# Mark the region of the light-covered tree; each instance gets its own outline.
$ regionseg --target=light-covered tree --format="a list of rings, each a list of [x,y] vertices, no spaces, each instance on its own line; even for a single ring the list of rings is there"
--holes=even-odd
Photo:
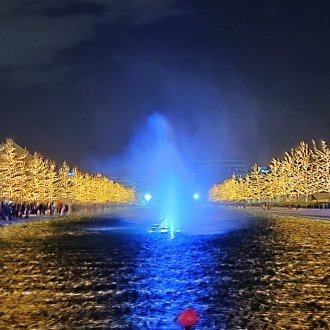
[[[267,195],[270,196],[271,200],[275,200],[276,201],[280,200],[280,198],[285,198],[287,193],[287,180],[288,178],[287,173],[283,164],[283,162],[278,159],[273,158],[269,165],[270,172],[267,176],[266,181],[267,179]]]
[[[46,190],[47,202],[51,203],[59,200],[59,177],[55,163],[49,160],[46,161],[47,171],[45,181]]]
[[[313,165],[313,169],[312,176],[315,183],[315,192],[326,192],[330,193],[330,149],[325,141],[321,140],[320,143],[320,147],[318,148],[314,140],[313,142],[312,161]]]
[[[270,173],[265,175],[261,171],[260,166],[255,165],[249,173],[243,178],[238,178],[233,177],[226,180],[221,184],[213,186],[210,192],[210,199],[216,201],[235,201],[239,200],[260,201],[289,201],[293,198],[299,200],[302,196],[307,203],[309,196],[315,193],[324,192],[330,193],[330,154],[328,145],[325,141],[321,141],[319,148],[313,140],[313,149],[310,149],[307,143],[303,141],[289,152],[285,152],[284,159],[272,159],[269,165]]]
[[[27,169],[28,183],[26,189],[26,193],[27,201],[35,203],[41,202],[43,203],[47,201],[47,181],[46,181],[48,170],[47,163],[40,154],[34,153],[33,157],[28,161],[27,165]]]
[[[292,149],[289,155],[291,157],[292,163],[291,174],[293,179],[294,185],[294,192],[297,192],[297,197],[304,196],[306,203],[308,196],[314,191],[312,184],[313,184],[312,177],[311,172],[312,174],[311,152],[308,146],[308,144],[303,141],[301,141],[296,148]]]
[[[16,145],[13,140],[7,139],[0,147],[0,198],[17,202],[49,203],[59,201],[70,204],[74,203],[82,205],[91,204],[95,205],[117,203],[115,204],[127,203],[131,203],[135,201],[135,193],[134,189],[128,188],[112,181],[108,178],[100,174],[94,175],[82,172],[76,167],[72,172],[65,161],[58,171],[54,162],[44,158],[40,154],[36,153],[32,156],[25,150]]]
[[[71,187],[70,187],[72,195],[72,201],[75,203],[82,204],[88,200],[87,195],[86,197],[88,186],[88,182],[85,178],[85,174],[82,173],[78,168],[74,168],[73,172],[73,176],[72,176],[70,181],[71,183]]]
[[[261,173],[261,168],[259,165],[255,164],[252,169],[249,175],[250,181],[250,185],[252,193],[253,199],[254,199],[259,202],[263,200],[265,196],[264,192],[265,182],[265,175]]]
[[[28,155],[26,150],[18,150],[17,146],[12,139],[7,139],[1,147],[0,160],[0,178],[1,194],[3,199],[11,200],[16,202],[22,200],[24,196],[27,183],[26,166],[27,155]]]
[[[66,162],[64,161],[62,165],[59,169],[59,199],[63,202],[71,203],[73,200],[72,188],[72,184],[71,173],[70,168]]]

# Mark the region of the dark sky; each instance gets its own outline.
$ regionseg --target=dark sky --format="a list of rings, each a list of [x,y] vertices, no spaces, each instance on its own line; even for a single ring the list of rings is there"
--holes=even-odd
[[[329,1],[291,0],[230,1],[210,0],[181,1],[169,0],[89,0],[83,1],[63,0],[0,0],[0,97],[1,123],[0,138],[11,137],[31,151],[37,151],[57,161],[65,159],[74,164],[83,164],[87,169],[96,160],[101,162],[123,153],[135,133],[153,112],[164,114],[171,124],[182,149],[186,149],[197,158],[217,158],[224,154],[242,157],[248,164],[256,161],[262,163],[267,162],[274,155],[279,155],[302,139],[330,139],[330,28]]]

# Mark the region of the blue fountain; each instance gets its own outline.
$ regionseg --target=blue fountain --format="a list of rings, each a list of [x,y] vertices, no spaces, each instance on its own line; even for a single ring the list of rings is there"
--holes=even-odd
[[[143,169],[144,183],[143,189],[148,193],[144,193],[144,201],[149,207],[153,218],[158,223],[153,225],[153,231],[158,231],[162,233],[169,233],[171,237],[174,237],[176,232],[185,227],[189,208],[192,200],[191,185],[191,173],[187,170],[182,157],[178,149],[173,132],[166,118],[160,114],[154,114],[149,117],[146,127],[137,142],[140,151],[145,156],[138,161],[140,170]]]

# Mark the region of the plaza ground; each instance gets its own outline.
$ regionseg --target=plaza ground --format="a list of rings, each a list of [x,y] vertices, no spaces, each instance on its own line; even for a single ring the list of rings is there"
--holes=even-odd
[[[306,208],[302,208],[296,209],[298,208],[278,207],[273,207],[270,209],[263,209],[260,207],[249,206],[245,211],[250,212],[264,214],[282,215],[294,217],[305,218],[324,220],[330,220],[330,209],[318,209]]]

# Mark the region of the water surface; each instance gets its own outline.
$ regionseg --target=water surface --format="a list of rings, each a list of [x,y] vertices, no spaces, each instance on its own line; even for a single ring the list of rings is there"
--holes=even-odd
[[[173,239],[166,235],[155,233],[150,234],[143,223],[108,217],[96,218],[74,218],[12,226],[0,229],[0,329],[164,329],[171,330],[180,329],[174,321],[179,312],[187,308],[194,308],[201,314],[201,321],[195,329],[328,329],[330,310],[329,290],[330,230],[328,222],[280,217],[266,218],[235,215],[219,216],[213,230],[207,233],[198,234],[195,227],[192,232],[181,232]]]

